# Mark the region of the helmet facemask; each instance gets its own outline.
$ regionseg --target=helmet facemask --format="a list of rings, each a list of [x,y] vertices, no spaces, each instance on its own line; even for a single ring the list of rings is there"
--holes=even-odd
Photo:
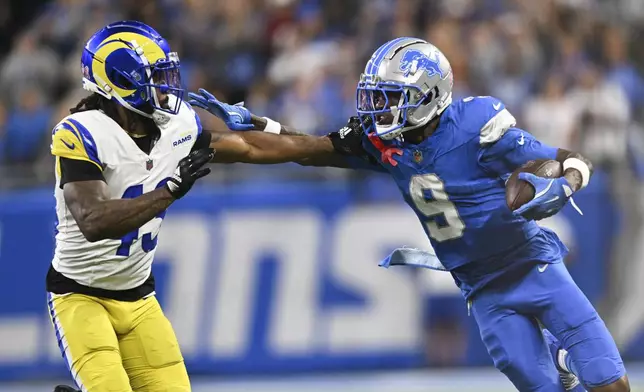
[[[114,67],[113,72],[110,78],[118,87],[136,91],[133,95],[124,100],[116,94],[113,95],[123,106],[147,117],[151,117],[155,110],[171,114],[178,114],[184,93],[181,83],[180,70],[180,62],[177,53],[173,52],[169,53],[167,58],[157,60],[154,64],[150,64],[140,48],[136,47],[134,54],[139,57],[141,65],[135,67],[128,73],[118,67]],[[179,99],[170,99],[170,94]]]
[[[369,76],[363,75],[357,89],[357,110],[360,117],[367,115],[371,116],[374,124],[376,134],[385,141],[397,138],[401,133],[421,127],[425,125],[438,114],[438,107],[434,106],[431,111],[426,105],[439,98],[436,86],[426,94],[418,86],[397,82],[381,81],[371,82]]]

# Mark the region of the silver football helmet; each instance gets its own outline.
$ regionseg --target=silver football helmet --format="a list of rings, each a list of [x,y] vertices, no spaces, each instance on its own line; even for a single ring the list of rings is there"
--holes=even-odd
[[[375,51],[365,68],[357,88],[357,110],[360,117],[367,115],[372,116],[375,132],[381,139],[390,140],[396,138],[404,132],[421,127],[443,112],[452,103],[453,76],[451,67],[444,54],[433,45],[421,39],[408,37],[402,37],[387,42]]]

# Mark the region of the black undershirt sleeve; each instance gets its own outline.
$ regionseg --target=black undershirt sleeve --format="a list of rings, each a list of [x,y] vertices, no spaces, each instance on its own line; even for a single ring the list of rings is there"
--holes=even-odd
[[[192,151],[194,151],[200,149],[208,148],[210,145],[212,136],[210,131],[206,130],[203,130],[199,136],[197,138],[191,150]]]
[[[65,158],[60,157],[60,163],[61,175],[60,188],[62,189],[64,184],[72,182],[98,180],[105,181],[102,171],[93,163],[87,161]]]

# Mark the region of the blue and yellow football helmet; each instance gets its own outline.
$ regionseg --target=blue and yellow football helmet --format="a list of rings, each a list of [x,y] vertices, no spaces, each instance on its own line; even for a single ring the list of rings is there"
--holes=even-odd
[[[114,99],[126,108],[144,116],[152,118],[155,110],[177,115],[183,98],[184,90],[181,85],[179,56],[171,51],[168,42],[156,31],[146,24],[136,21],[121,21],[109,24],[94,34],[86,43],[81,59],[84,89],[97,93],[109,99]],[[178,99],[160,99],[158,92],[163,96],[172,95]]]

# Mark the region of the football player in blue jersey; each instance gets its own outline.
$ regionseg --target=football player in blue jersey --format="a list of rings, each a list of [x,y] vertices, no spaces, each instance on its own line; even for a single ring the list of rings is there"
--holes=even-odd
[[[418,216],[438,257],[413,249],[398,249],[382,265],[421,265],[449,271],[460,288],[479,327],[481,337],[495,365],[521,391],[630,391],[622,360],[614,341],[595,309],[572,279],[562,261],[568,250],[553,232],[537,225],[535,221],[555,214],[567,203],[573,193],[588,185],[592,172],[592,165],[580,154],[544,145],[527,132],[515,126],[515,119],[502,102],[490,96],[470,97],[457,101],[452,100],[453,75],[449,62],[436,47],[421,39],[405,37],[388,42],[377,49],[367,64],[357,87],[357,116],[352,118],[344,129],[329,135],[336,153],[316,154],[314,165],[369,168],[389,173],[395,180],[405,200]],[[192,104],[203,108],[223,119],[231,130],[262,130],[275,133],[294,133],[273,120],[255,116],[242,106],[222,103],[202,89],[199,94],[190,93]],[[505,199],[505,179],[523,164],[535,159],[555,159],[563,164],[563,176],[552,180],[523,172],[519,178],[531,183],[536,190],[534,199],[515,211],[508,209]]]

